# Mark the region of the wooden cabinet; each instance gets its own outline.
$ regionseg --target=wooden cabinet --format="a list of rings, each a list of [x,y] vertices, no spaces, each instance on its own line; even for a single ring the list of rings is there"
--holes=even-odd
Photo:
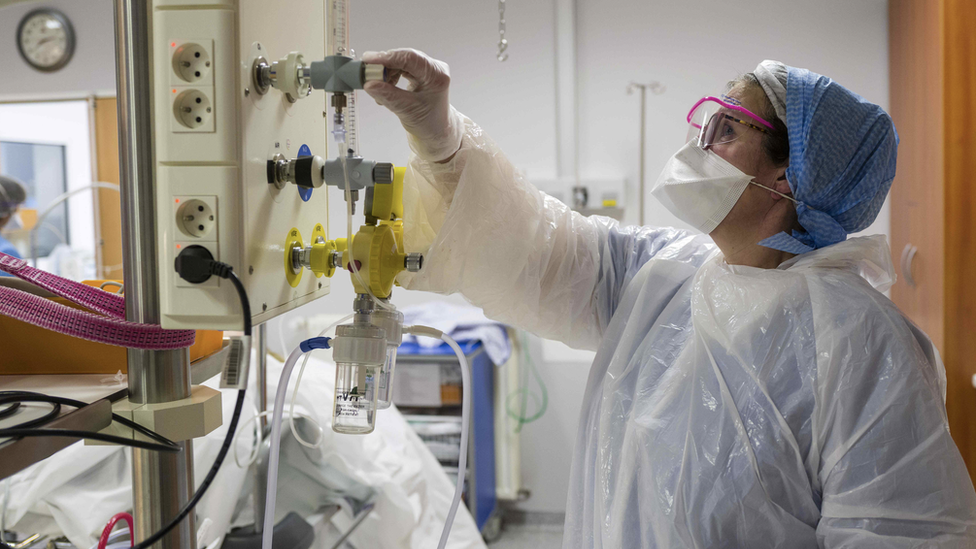
[[[932,338],[945,363],[947,376],[947,408],[951,432],[967,464],[972,478],[976,479],[976,389],[973,384],[976,367],[976,191],[976,65],[976,3],[972,0],[889,0],[890,112],[900,137],[897,173],[891,192],[891,221],[892,251],[899,277],[891,292],[893,301]]]
[[[101,189],[97,191],[96,214],[100,235],[99,278],[122,280],[122,258],[120,194],[116,191]],[[119,167],[117,113],[117,101],[115,97],[95,98],[94,119],[95,143],[98,181],[119,184]]]

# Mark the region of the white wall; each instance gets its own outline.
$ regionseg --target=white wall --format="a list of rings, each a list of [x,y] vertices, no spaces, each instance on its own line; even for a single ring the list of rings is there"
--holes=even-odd
[[[4,73],[0,81],[0,96],[9,95],[44,94],[86,92],[103,92],[115,89],[114,23],[113,0],[46,0],[22,2],[0,8],[0,53],[3,59]],[[30,11],[40,7],[54,8],[63,12],[71,21],[75,31],[77,44],[73,58],[66,67],[54,73],[45,73],[35,70],[22,59],[18,52],[16,44],[16,30],[23,16]]]

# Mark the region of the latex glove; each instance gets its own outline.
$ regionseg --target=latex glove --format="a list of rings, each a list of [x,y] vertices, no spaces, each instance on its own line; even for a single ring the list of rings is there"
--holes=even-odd
[[[447,160],[459,150],[464,126],[459,114],[450,106],[449,97],[450,74],[448,65],[414,49],[396,49],[383,52],[365,52],[361,58],[365,63],[380,64],[387,68],[387,82],[368,82],[363,89],[381,105],[386,107],[398,116],[404,128],[412,138],[407,140],[411,148],[420,158],[435,162]],[[407,80],[409,87],[405,90],[396,86],[401,76]]]

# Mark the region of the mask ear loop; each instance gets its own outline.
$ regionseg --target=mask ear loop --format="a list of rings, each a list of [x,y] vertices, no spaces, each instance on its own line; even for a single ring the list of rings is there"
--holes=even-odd
[[[792,197],[758,183],[753,180],[750,183],[764,189],[774,193],[792,202],[796,205],[799,206],[801,203]]]

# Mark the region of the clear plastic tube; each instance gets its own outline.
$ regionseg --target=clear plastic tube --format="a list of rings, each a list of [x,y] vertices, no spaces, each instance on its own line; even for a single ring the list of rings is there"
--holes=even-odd
[[[433,328],[421,326],[410,326],[404,328],[404,332],[420,336],[424,336],[442,340],[450,346],[457,356],[461,366],[462,380],[462,410],[460,452],[458,467],[458,478],[454,496],[437,549],[444,549],[454,522],[463,491],[467,461],[468,443],[471,408],[471,374],[467,360],[458,344],[449,336]]]
[[[256,427],[254,441],[251,451],[247,461],[243,463],[240,460],[238,439],[241,432],[245,431],[253,423],[261,418],[272,415],[273,411],[265,411],[256,414],[241,425],[241,427],[235,435],[234,446],[235,461],[239,468],[246,468],[253,464],[257,459],[259,455],[259,449],[264,439],[262,429]],[[301,413],[293,414],[285,414],[290,420],[295,417],[302,418],[309,422],[317,428],[321,436],[323,429],[311,416]],[[296,438],[301,444],[303,440]]]
[[[262,549],[272,549],[276,495],[278,475],[278,464],[280,453],[280,437],[281,425],[287,394],[288,381],[296,363],[303,353],[300,347],[296,347],[288,357],[284,365],[277,389],[274,404],[274,410],[271,425],[271,438],[265,511],[262,539]]]

